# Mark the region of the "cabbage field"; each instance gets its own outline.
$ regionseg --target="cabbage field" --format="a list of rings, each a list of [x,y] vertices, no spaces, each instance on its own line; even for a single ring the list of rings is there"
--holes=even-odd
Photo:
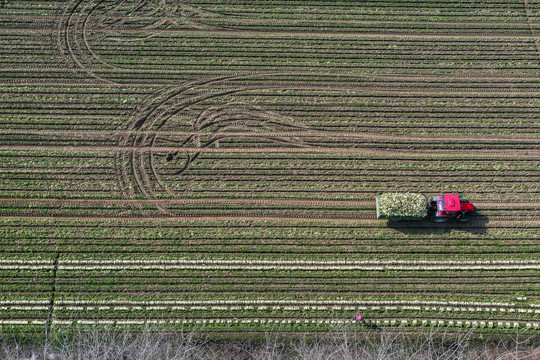
[[[360,1],[338,0],[94,0],[36,1],[8,0],[0,4],[0,331],[48,332],[69,327],[95,325],[197,329],[212,334],[283,332],[326,332],[343,325],[360,331],[393,330],[416,331],[434,327],[449,332],[475,331],[479,333],[509,332],[540,334],[540,0],[378,0]],[[427,194],[463,193],[479,210],[469,223],[416,221],[392,223],[376,218],[375,195],[382,192]],[[360,325],[354,317],[361,312],[365,320]]]

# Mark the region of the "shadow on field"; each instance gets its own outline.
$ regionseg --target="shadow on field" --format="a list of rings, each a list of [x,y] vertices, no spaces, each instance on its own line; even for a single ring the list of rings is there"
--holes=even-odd
[[[434,223],[427,219],[420,221],[404,221],[388,222],[388,227],[405,234],[444,234],[457,231],[466,232],[477,234],[485,233],[487,230],[487,224],[490,222],[487,216],[479,214],[473,214],[469,222],[449,221],[445,223]]]

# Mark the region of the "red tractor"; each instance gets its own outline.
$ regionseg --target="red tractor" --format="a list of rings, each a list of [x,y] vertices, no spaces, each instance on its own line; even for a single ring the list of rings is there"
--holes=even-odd
[[[431,217],[431,221],[438,223],[446,222],[451,219],[459,221],[465,222],[470,220],[469,214],[476,211],[476,207],[466,199],[462,199],[460,193],[459,195],[453,194],[445,194],[440,196],[434,196],[429,198],[428,207],[428,213]]]

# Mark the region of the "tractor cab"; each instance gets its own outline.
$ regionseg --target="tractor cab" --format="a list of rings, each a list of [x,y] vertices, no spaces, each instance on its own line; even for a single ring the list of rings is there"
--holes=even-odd
[[[431,197],[428,204],[429,208],[429,213],[433,222],[445,222],[452,219],[465,222],[470,220],[469,214],[477,210],[467,199],[462,199],[460,194],[443,194],[445,195]]]

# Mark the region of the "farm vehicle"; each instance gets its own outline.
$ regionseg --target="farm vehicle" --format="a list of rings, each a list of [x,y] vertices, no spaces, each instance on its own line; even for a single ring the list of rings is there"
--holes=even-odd
[[[462,194],[445,194],[428,198],[424,194],[412,193],[379,193],[376,198],[377,214],[377,219],[387,219],[391,221],[410,220],[423,220],[428,216],[432,222],[439,223],[446,222],[450,220],[465,222],[470,220],[470,215],[476,211],[476,207],[467,200],[462,197]]]

